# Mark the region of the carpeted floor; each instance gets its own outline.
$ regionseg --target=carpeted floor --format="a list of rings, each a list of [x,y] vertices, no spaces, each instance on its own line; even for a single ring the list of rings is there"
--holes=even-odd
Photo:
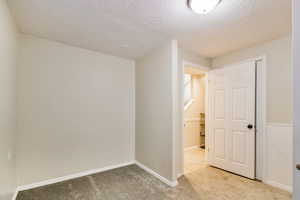
[[[179,185],[173,188],[167,186],[137,166],[133,165],[97,174],[55,184],[21,192],[18,195],[17,200],[291,200],[291,195],[287,192],[274,188],[259,182],[254,181],[214,168],[208,166],[204,164],[199,165],[195,159],[199,153],[194,149],[189,155],[186,155],[186,174],[179,179]]]
[[[200,199],[197,193],[186,179],[181,179],[180,186],[175,189],[169,187],[134,164],[130,166],[121,168],[105,172],[68,181],[26,191],[20,192],[17,197],[17,200],[154,200],[183,199],[192,200]]]

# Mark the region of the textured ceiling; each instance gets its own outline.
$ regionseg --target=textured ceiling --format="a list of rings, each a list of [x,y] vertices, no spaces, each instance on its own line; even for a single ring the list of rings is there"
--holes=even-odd
[[[207,57],[214,57],[245,47],[280,37],[291,32],[291,0],[225,0],[213,11],[207,15],[196,15],[186,7],[186,0],[7,0],[15,16],[20,29],[24,33],[30,34],[41,37],[88,49],[95,50],[123,57],[134,58],[141,56],[168,38],[178,39],[181,47]]]

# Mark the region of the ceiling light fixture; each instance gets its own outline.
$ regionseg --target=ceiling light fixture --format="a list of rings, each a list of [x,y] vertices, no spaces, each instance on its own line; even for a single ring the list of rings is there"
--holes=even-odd
[[[188,5],[195,13],[202,14],[206,14],[208,13],[217,7],[217,5],[221,3],[222,0],[188,0]]]

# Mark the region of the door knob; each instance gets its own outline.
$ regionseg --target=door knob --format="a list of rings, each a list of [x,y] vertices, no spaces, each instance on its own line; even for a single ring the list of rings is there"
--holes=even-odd
[[[296,167],[299,171],[300,169],[300,164],[297,164]]]
[[[246,127],[251,130],[253,127],[253,126],[254,125],[250,124]]]

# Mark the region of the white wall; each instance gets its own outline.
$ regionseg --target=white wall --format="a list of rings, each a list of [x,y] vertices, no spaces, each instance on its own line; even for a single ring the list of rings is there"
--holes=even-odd
[[[275,186],[283,188],[283,189],[292,190],[292,150],[293,146],[292,133],[293,111],[292,98],[292,70],[291,37],[285,37],[280,39],[250,48],[231,53],[230,54],[213,59],[213,68],[223,67],[230,64],[241,62],[244,60],[254,58],[261,56],[266,56],[266,75],[267,81],[266,85],[267,119],[266,139],[264,149],[266,150],[265,167],[264,181]]]
[[[265,55],[267,64],[267,121],[273,123],[292,123],[293,116],[292,95],[292,67],[291,60],[292,62],[291,53],[291,37],[287,37],[276,40],[260,45],[250,48],[240,50],[224,56],[218,57],[213,59],[212,67],[214,68],[221,67],[225,65],[231,64],[252,58]]]
[[[16,91],[15,85],[16,79],[16,67],[17,45],[17,30],[8,8],[5,0],[0,0],[0,70],[0,199],[2,200],[10,199],[15,189],[16,185],[15,158],[15,141],[16,117],[15,113]],[[12,157],[8,160],[9,154]]]
[[[293,166],[294,172],[294,188],[297,188],[297,189],[294,190],[293,199],[295,200],[299,200],[300,198],[300,191],[298,188],[300,188],[300,171],[295,168],[296,164],[300,164],[300,88],[299,90],[300,82],[300,56],[299,58],[300,50],[300,1],[298,0],[293,0],[293,10],[294,8],[293,17],[293,75],[294,103],[294,162]]]
[[[174,181],[173,172],[173,113],[173,97],[172,74],[173,44],[174,41],[171,41],[156,49],[136,62],[136,160],[160,175],[170,181]]]
[[[24,185],[72,174],[83,171],[134,161],[134,107],[135,103],[134,88],[134,61],[69,46],[62,44],[28,36],[22,34],[21,38],[20,53],[17,77],[18,97],[18,146],[17,150],[18,156],[17,164],[19,185]]]

